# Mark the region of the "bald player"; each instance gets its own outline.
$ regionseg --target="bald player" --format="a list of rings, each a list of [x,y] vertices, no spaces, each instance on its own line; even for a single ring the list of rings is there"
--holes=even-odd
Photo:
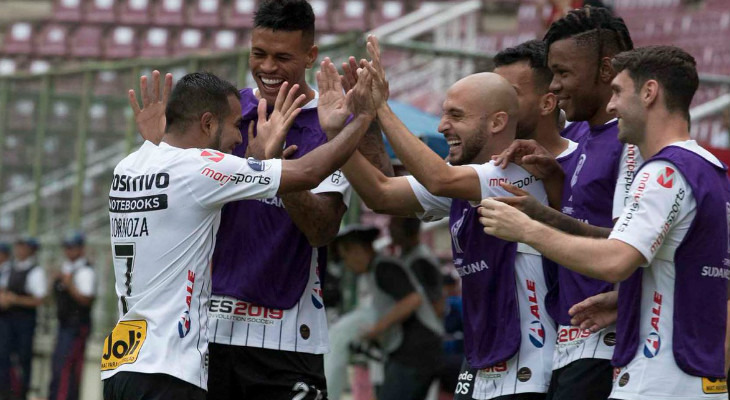
[[[449,216],[454,263],[463,282],[465,338],[465,359],[456,392],[456,399],[524,399],[543,398],[549,383],[556,326],[544,311],[543,301],[546,291],[540,255],[529,247],[507,242],[482,233],[473,201],[490,196],[510,196],[499,184],[507,181],[527,191],[544,203],[549,199],[543,184],[527,171],[514,164],[503,170],[493,164],[489,158],[507,148],[515,137],[518,107],[517,95],[509,82],[497,74],[485,73],[471,75],[457,82],[448,90],[439,127],[450,145],[448,164],[412,134],[392,112],[385,101],[388,95],[384,71],[380,68],[377,41],[373,40],[367,45],[374,62],[367,66],[374,75],[372,93],[378,120],[397,155],[413,176],[389,178],[368,163],[362,155],[355,153],[343,168],[343,172],[368,206],[380,213],[436,220]]]

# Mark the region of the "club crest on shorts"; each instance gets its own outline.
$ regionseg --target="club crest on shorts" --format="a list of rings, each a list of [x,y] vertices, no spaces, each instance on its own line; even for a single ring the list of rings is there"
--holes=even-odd
[[[651,358],[655,357],[658,353],[660,349],[661,345],[661,339],[657,332],[653,332],[648,335],[645,344],[643,353],[647,358]]]

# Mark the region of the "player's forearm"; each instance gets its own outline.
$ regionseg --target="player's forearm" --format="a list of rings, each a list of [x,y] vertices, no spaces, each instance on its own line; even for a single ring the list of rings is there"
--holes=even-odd
[[[385,175],[385,176],[390,177],[394,176],[393,166],[387,153],[382,136],[382,132],[378,123],[373,121],[368,128],[359,145],[357,150],[373,165]]]
[[[588,224],[566,215],[552,208],[544,206],[539,213],[535,215],[531,215],[531,217],[554,228],[572,235],[599,238],[608,238],[611,232],[611,228],[599,227]]]
[[[38,298],[33,296],[25,295],[15,295],[12,304],[13,305],[25,307],[36,307],[40,306],[43,302],[44,298]]]
[[[306,191],[302,191],[281,195],[287,213],[298,228],[305,236],[312,247],[320,247],[328,244],[337,235],[342,217],[347,209],[341,199],[341,195],[333,193],[325,194],[317,194]]]
[[[372,116],[364,115],[358,115],[347,125],[343,129],[341,133],[327,143],[316,148],[299,159],[282,161],[282,171],[281,182],[278,194],[314,189],[325,179],[344,164],[353,153],[372,120]]]
[[[424,143],[409,131],[388,106],[386,104],[378,109],[378,120],[389,141],[396,155],[411,174],[432,193],[438,195],[446,195],[442,193],[445,186],[451,183],[449,171],[450,167]]]
[[[556,210],[560,210],[562,201],[562,195],[564,179],[564,173],[562,173],[557,176],[552,176],[546,179],[543,179],[543,183],[548,197],[548,202],[551,207]]]
[[[523,235],[520,241],[533,247],[544,256],[576,272],[589,277],[615,283],[626,279],[634,269],[623,254],[615,248],[616,242],[603,239],[576,236],[561,232],[535,220],[531,220],[523,229]]]
[[[373,328],[376,332],[381,333],[388,329],[390,327],[404,321],[417,310],[423,300],[419,293],[413,292],[395,303],[391,309],[379,320],[376,323]]]

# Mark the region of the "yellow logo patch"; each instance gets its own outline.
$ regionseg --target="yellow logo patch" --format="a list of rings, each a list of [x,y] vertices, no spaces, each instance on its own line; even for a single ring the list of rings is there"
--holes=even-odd
[[[146,338],[147,326],[147,322],[143,320],[131,320],[129,321],[120,321],[115,327],[109,336],[106,337],[104,344],[104,351],[101,362],[101,370],[104,371],[116,369],[119,365],[134,363]]]
[[[727,385],[727,380],[723,378],[722,379],[716,378],[709,378],[703,377],[702,380],[703,392],[706,394],[714,394],[727,393],[728,390]]]

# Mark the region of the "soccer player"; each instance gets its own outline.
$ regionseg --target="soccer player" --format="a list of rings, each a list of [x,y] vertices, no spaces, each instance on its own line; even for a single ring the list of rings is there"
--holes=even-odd
[[[195,73],[183,77],[172,92],[165,113],[167,132],[159,146],[146,141],[140,149],[122,160],[115,169],[110,196],[111,235],[120,315],[120,321],[105,341],[102,359],[105,399],[152,398],[205,398],[208,361],[208,309],[211,286],[209,269],[224,203],[246,198],[269,198],[275,195],[314,188],[350,156],[375,115],[366,89],[372,80],[366,71],[361,76],[362,81],[343,102],[332,102],[331,81],[340,82],[333,64],[326,58],[317,77],[322,95],[319,109],[321,118],[346,118],[353,113],[352,120],[335,139],[297,160],[269,160],[245,159],[223,154],[241,143],[240,128],[242,121],[240,94],[232,85],[208,73]],[[280,151],[283,139],[298,113],[297,107],[305,96],[295,97],[299,86],[293,85],[287,95],[288,84],[283,84],[270,117],[266,118],[266,100],[262,99],[258,108],[259,113],[257,142],[265,141],[261,147],[270,152]]]
[[[561,163],[565,173],[561,206],[562,213],[532,202],[521,203],[527,196],[511,200],[510,204],[518,206],[532,217],[564,231],[585,236],[607,237],[628,198],[629,186],[641,161],[638,151],[633,145],[620,143],[617,139],[618,132],[617,119],[605,108],[611,96],[610,82],[615,75],[609,60],[616,54],[633,47],[629,33],[622,19],[601,8],[585,7],[571,12],[552,24],[544,39],[548,48],[548,65],[554,73],[550,88],[558,97],[559,105],[572,123],[563,131],[563,135],[578,142],[578,147],[569,161]],[[554,371],[548,398],[555,400],[582,398],[589,399],[606,399],[611,389],[612,369],[609,362],[615,342],[615,326],[610,326],[595,333],[571,326],[569,311],[571,306],[597,294],[613,291],[613,284],[584,276],[564,268],[557,267],[557,285],[551,288],[546,305],[559,324],[558,337],[553,365]],[[525,150],[524,142],[516,142],[505,154],[518,149]],[[543,154],[550,154],[544,150],[539,150]]]
[[[474,74],[457,82],[448,90],[439,129],[450,144],[449,165],[407,130],[387,106],[387,84],[380,63],[376,40],[372,37],[367,47],[374,60],[367,67],[374,77],[373,93],[378,119],[397,155],[413,176],[387,178],[356,152],[342,169],[367,205],[377,212],[394,215],[417,216],[427,220],[450,216],[454,262],[463,280],[466,358],[461,375],[473,377],[469,382],[457,384],[457,398],[489,399],[493,398],[522,399],[543,398],[548,386],[555,329],[552,321],[544,311],[543,300],[546,290],[540,255],[525,246],[510,245],[493,237],[482,235],[478,225],[476,210],[470,202],[489,195],[508,195],[499,182],[511,182],[546,202],[548,197],[540,181],[516,164],[502,170],[489,161],[491,156],[500,153],[514,140],[517,123],[518,101],[514,89],[505,79],[493,73]],[[562,175],[552,179],[562,180]]]
[[[728,168],[689,137],[689,105],[698,86],[698,78],[694,59],[681,49],[669,46],[651,46],[616,55],[612,66],[618,74],[611,84],[613,94],[607,109],[619,118],[620,140],[637,145],[646,162],[637,172],[630,190],[630,199],[607,240],[572,236],[531,219],[516,209],[490,199],[482,201],[481,220],[487,234],[530,244],[546,256],[579,273],[609,282],[619,282],[617,337],[613,363],[617,368],[610,397],[614,399],[718,399],[727,397],[723,353],[726,319],[727,280],[730,276],[730,183],[726,175]]]
[[[287,399],[307,393],[311,396],[327,393],[322,356],[329,349],[326,315],[321,296],[320,270],[325,265],[326,249],[321,248],[336,236],[350,196],[349,184],[341,172],[336,171],[313,190],[234,202],[224,207],[219,236],[213,256],[213,298],[210,304],[211,350],[210,399],[227,399],[236,395],[254,399]],[[325,143],[326,136],[318,120],[318,93],[307,85],[304,72],[316,61],[318,49],[314,42],[314,12],[305,0],[268,1],[260,3],[254,22],[249,63],[256,88],[241,90],[244,141],[233,150],[234,155],[243,156],[253,154],[245,133],[251,121],[257,121],[257,101],[262,98],[273,104],[278,89],[285,81],[299,86],[299,93],[305,95],[305,104],[287,136],[284,157],[298,158]],[[378,127],[376,123],[365,135],[367,145],[358,147],[383,170],[390,168]],[[148,124],[138,115],[138,125],[145,138],[158,143],[160,129],[154,124]],[[150,112],[164,103],[152,101]]]

